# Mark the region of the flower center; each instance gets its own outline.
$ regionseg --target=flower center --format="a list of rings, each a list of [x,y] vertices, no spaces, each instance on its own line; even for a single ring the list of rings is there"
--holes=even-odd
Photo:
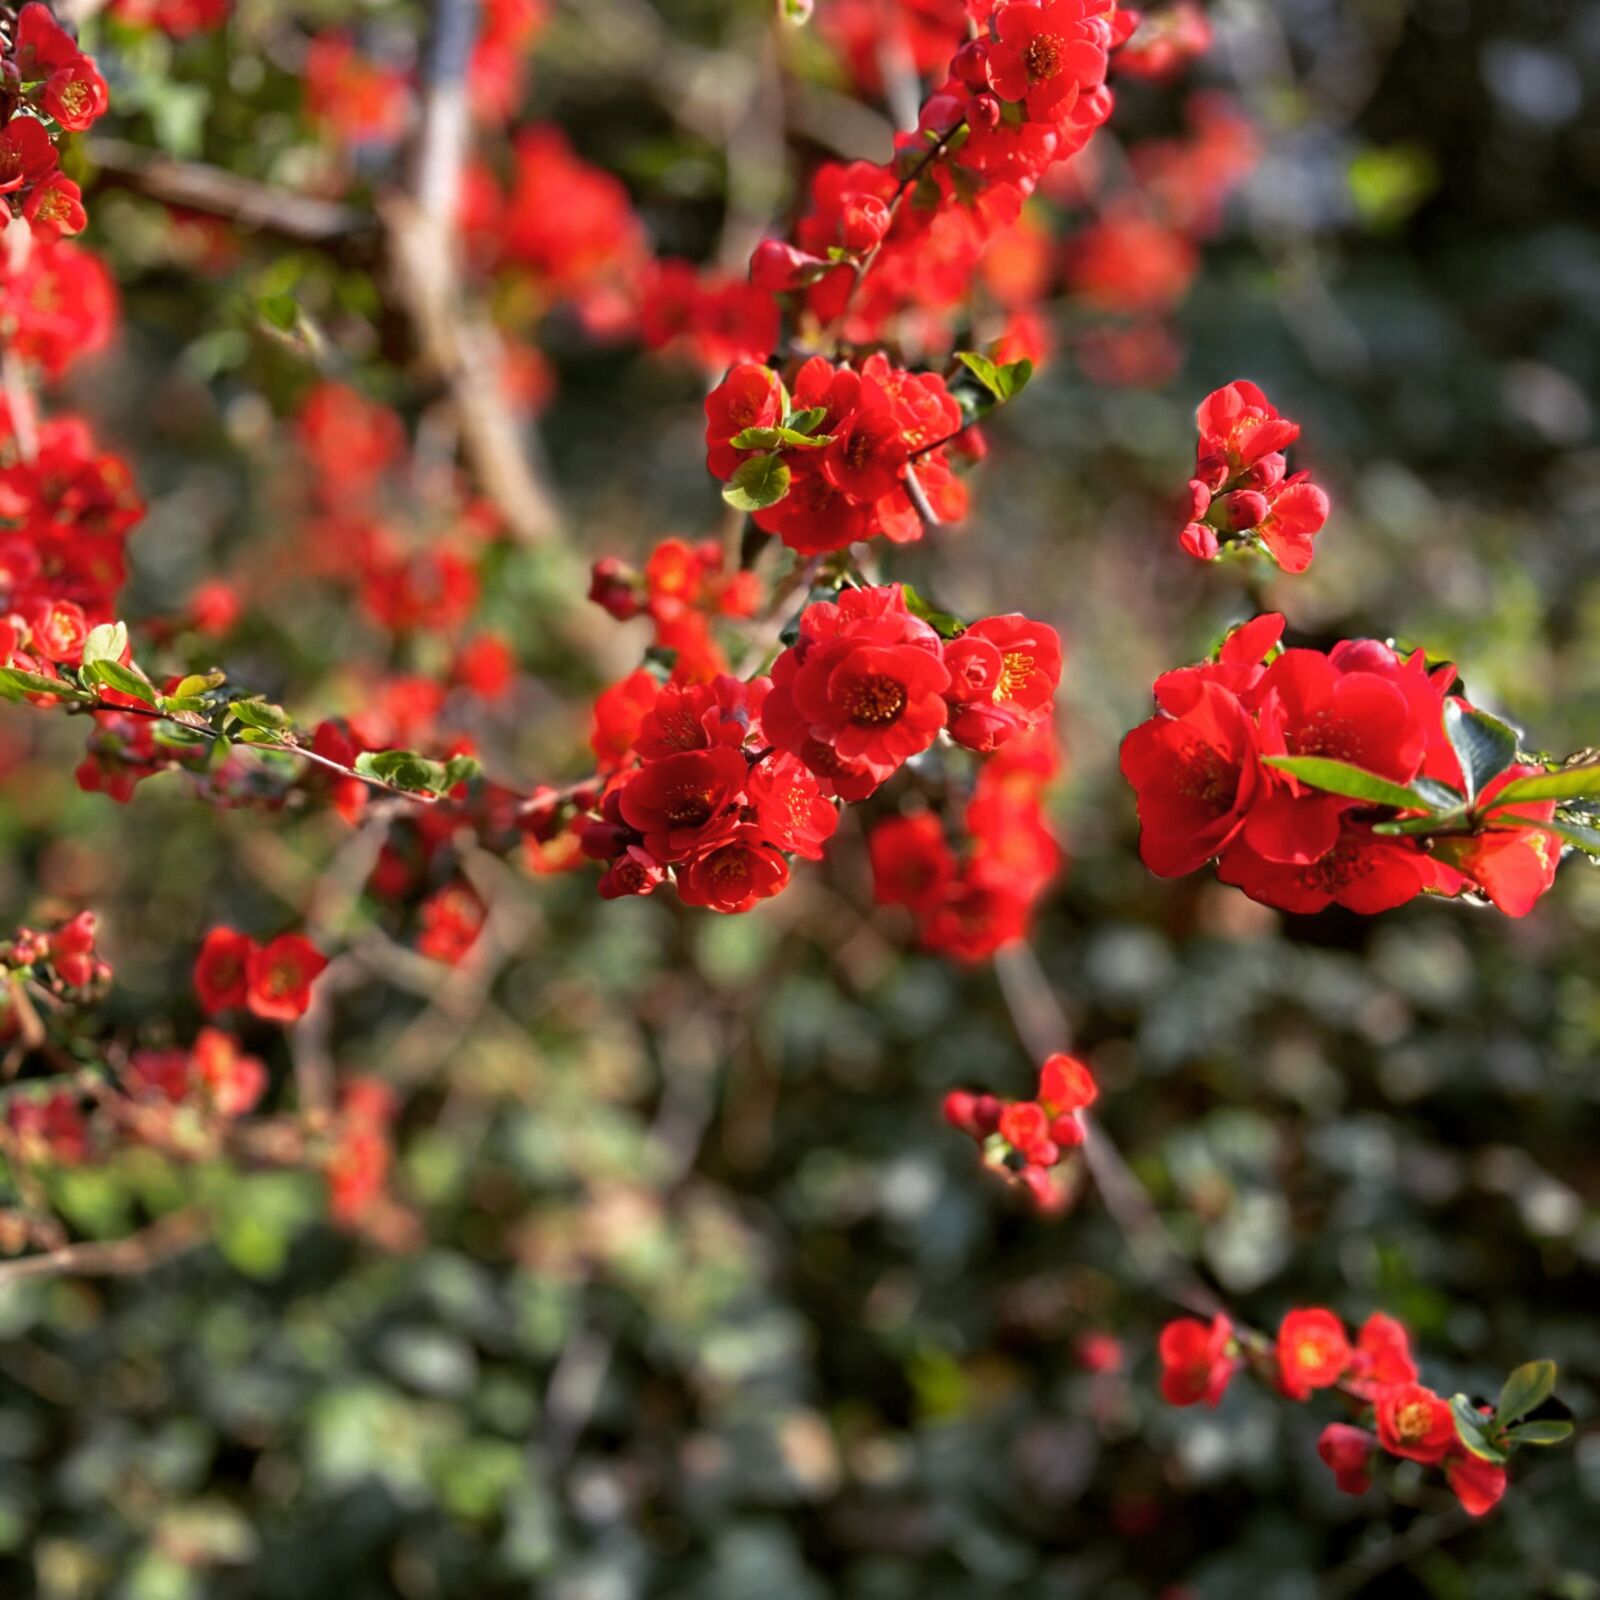
[[[880,674],[860,678],[852,684],[847,697],[847,708],[852,722],[862,726],[886,726],[898,720],[908,702],[905,685],[894,679]]]
[[[994,689],[993,699],[998,703],[1014,698],[1018,690],[1033,672],[1036,658],[1018,651],[1004,654],[1001,674]]]
[[[1424,1403],[1415,1401],[1400,1407],[1396,1418],[1398,1435],[1407,1443],[1415,1443],[1425,1439],[1430,1430],[1432,1421],[1432,1409]]]
[[[698,827],[710,820],[714,810],[711,793],[704,789],[680,789],[671,796],[664,807],[664,814],[675,827]]]
[[[1054,77],[1060,68],[1061,48],[1060,42],[1054,35],[1041,33],[1031,39],[1024,52],[1024,60],[1030,79],[1035,83]]]

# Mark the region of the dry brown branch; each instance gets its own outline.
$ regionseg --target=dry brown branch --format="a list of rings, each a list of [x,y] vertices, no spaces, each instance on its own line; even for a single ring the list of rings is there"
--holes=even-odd
[[[130,1275],[144,1272],[191,1249],[203,1241],[209,1232],[203,1213],[192,1209],[176,1212],[121,1240],[74,1243],[47,1252],[0,1263],[0,1286],[19,1280],[68,1275],[94,1277]]]

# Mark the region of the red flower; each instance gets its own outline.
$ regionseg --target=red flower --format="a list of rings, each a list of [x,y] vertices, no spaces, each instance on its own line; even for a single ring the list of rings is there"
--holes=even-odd
[[[247,962],[247,1006],[253,1014],[267,1020],[291,1022],[303,1015],[310,1005],[312,984],[328,964],[327,960],[305,936],[290,933],[278,936],[265,946],[251,949]]]
[[[642,760],[653,760],[679,752],[722,746],[737,748],[745,743],[757,718],[769,681],[760,677],[746,684],[728,675],[719,675],[709,682],[665,686],[641,719],[632,747]]]
[[[82,650],[89,631],[89,624],[82,607],[71,601],[57,599],[40,605],[31,618],[30,629],[36,651],[50,661],[63,664],[76,665],[81,660]]]
[[[65,235],[73,235],[82,231],[87,224],[87,215],[81,201],[81,190],[75,182],[56,172],[38,183],[23,206],[23,215],[31,224],[36,237],[50,243]]]
[[[450,965],[459,964],[475,943],[485,921],[486,909],[481,898],[471,886],[463,881],[445,884],[425,901],[419,911],[419,931],[416,947],[419,954]]]
[[[837,602],[812,605],[802,614],[799,641],[780,655],[773,669],[773,687],[763,707],[763,728],[773,743],[797,755],[824,779],[835,780],[837,766],[879,783],[931,744],[947,720],[943,694],[950,682],[935,632],[906,611],[903,593],[897,586],[845,591]],[[818,746],[826,748],[829,757],[818,759]]]
[[[769,368],[753,362],[744,362],[734,367],[706,398],[708,464],[713,474],[722,480],[729,477],[745,453],[732,447],[730,441],[748,428],[777,426],[783,416],[783,391],[778,375]]]
[[[52,932],[49,941],[50,960],[61,980],[70,987],[79,988],[87,987],[103,969],[95,956],[94,945],[96,930],[95,913],[84,911]]]
[[[1329,1387],[1339,1381],[1349,1365],[1351,1352],[1343,1325],[1333,1313],[1320,1307],[1289,1312],[1281,1323],[1276,1346],[1281,1386],[1285,1394],[1295,1400],[1306,1400],[1314,1389]]]
[[[614,770],[626,764],[646,713],[656,701],[661,687],[654,675],[646,669],[640,668],[599,695],[595,701],[590,742],[602,772]]]
[[[0,194],[9,193],[36,182],[55,170],[57,163],[56,149],[45,126],[35,118],[18,114],[0,130]]]
[[[1410,1353],[1409,1334],[1397,1320],[1381,1312],[1374,1312],[1360,1330],[1347,1381],[1352,1390],[1365,1398],[1374,1399],[1381,1390],[1396,1385],[1416,1382],[1418,1373]]]
[[[1333,1472],[1338,1488],[1345,1493],[1355,1495],[1364,1494],[1371,1486],[1371,1456],[1377,1441],[1369,1431],[1343,1423],[1334,1423],[1326,1426],[1320,1435],[1317,1448],[1319,1456]]]
[[[927,911],[940,902],[955,878],[956,861],[945,839],[943,825],[933,812],[922,812],[913,815],[890,817],[874,825],[868,837],[868,850],[873,876],[873,897],[879,905],[902,905],[914,911]]]
[[[735,828],[749,770],[745,757],[737,750],[720,746],[710,749],[679,752],[644,764],[620,792],[620,809],[623,820],[643,837],[645,847],[658,862],[676,862],[702,850]]]
[[[1392,1454],[1430,1464],[1441,1461],[1458,1439],[1450,1405],[1427,1387],[1414,1383],[1394,1385],[1380,1394],[1376,1403],[1376,1416],[1379,1436],[1382,1446]]]
[[[821,470],[831,485],[859,501],[874,501],[891,494],[899,487],[901,470],[910,454],[899,417],[880,390],[876,392],[876,401],[857,409],[844,423],[821,458]]]
[[[163,1100],[173,1105],[181,1104],[189,1092],[191,1076],[191,1062],[189,1054],[180,1049],[135,1050],[131,1056],[125,1082],[128,1092],[136,1099],[150,1101]]]
[[[1320,487],[1306,480],[1306,474],[1297,474],[1271,499],[1268,515],[1252,528],[1283,571],[1293,574],[1305,571],[1311,563],[1314,553],[1313,540],[1326,523],[1330,507],[1328,496]]]
[[[255,944],[249,936],[222,925],[209,930],[203,941],[195,963],[193,981],[203,1009],[209,1014],[245,1004],[247,992],[247,965]]]
[[[1504,1494],[1507,1482],[1507,1474],[1505,1468],[1485,1461],[1462,1450],[1446,1458],[1445,1470],[1448,1483],[1469,1515],[1476,1517],[1483,1516],[1497,1504]]]
[[[999,1133],[1030,1165],[1051,1166],[1058,1160],[1060,1153],[1058,1146],[1051,1138],[1051,1119],[1043,1107],[1034,1102],[1026,1101],[1007,1104],[1001,1115],[998,1128]]]
[[[727,913],[747,911],[758,901],[779,893],[789,882],[789,868],[783,856],[762,838],[760,828],[748,825],[737,828],[729,838],[677,869],[678,894],[683,903]]]
[[[14,60],[23,84],[47,79],[56,71],[73,63],[80,55],[76,41],[55,20],[48,5],[34,1],[22,7],[18,16],[14,36]]]
[[[797,757],[780,752],[768,756],[750,770],[747,788],[749,806],[754,810],[757,829],[777,848],[813,860],[822,859],[825,841],[832,836],[838,825],[838,808],[823,795],[818,779]]]
[[[65,129],[72,131],[84,131],[108,109],[109,101],[108,87],[91,59],[80,55],[51,74],[43,88],[41,102],[45,111]]]
[[[1098,1096],[1098,1090],[1089,1067],[1084,1062],[1063,1053],[1056,1053],[1047,1058],[1041,1069],[1039,1100],[1055,1114],[1077,1112],[1090,1106]]]
[[[1050,714],[1061,674],[1062,653],[1058,634],[1048,626],[1016,613],[977,620],[945,648],[945,663],[951,674],[949,698],[956,707],[950,723],[951,738],[969,749],[986,752]]]
[[[1467,839],[1439,839],[1434,850],[1438,859],[1462,874],[1508,916],[1524,916],[1552,885],[1561,855],[1561,840],[1536,825],[1554,818],[1555,801],[1493,806],[1494,797],[1516,779],[1540,774],[1544,769],[1515,764],[1486,785],[1478,800],[1489,826]]]
[[[1105,50],[1084,36],[1083,8],[1069,0],[1050,0],[1047,4],[1013,3],[999,7],[993,19],[999,42],[988,47],[989,80],[996,94],[1008,101],[1026,101],[1031,117],[1063,116],[1080,89],[1103,82],[1107,63]]]
[[[1196,420],[1200,435],[1199,456],[1203,466],[1209,461],[1221,461],[1229,470],[1228,476],[1243,471],[1271,453],[1283,450],[1300,435],[1299,425],[1283,417],[1255,384],[1242,379],[1210,393],[1197,407]]]
[[[228,1117],[241,1115],[254,1109],[265,1091],[268,1080],[266,1068],[258,1058],[242,1053],[234,1036],[210,1027],[199,1030],[193,1049],[194,1069],[218,1113]]]
[[[1414,839],[1378,837],[1368,828],[1346,820],[1327,854],[1303,866],[1267,861],[1241,840],[1228,848],[1217,865],[1219,881],[1235,886],[1256,901],[1295,914],[1314,914],[1334,903],[1363,915],[1374,915],[1407,902],[1436,882],[1436,868]]]
[[[1162,877],[1186,875],[1226,847],[1240,831],[1260,785],[1255,726],[1234,694],[1216,683],[1195,681],[1186,706],[1178,715],[1159,715],[1129,732],[1121,747],[1121,770],[1136,792],[1141,829],[1139,851],[1148,869]]]
[[[1238,1363],[1230,1352],[1233,1331],[1230,1319],[1220,1314],[1208,1325],[1194,1318],[1184,1318],[1165,1325],[1158,1339],[1158,1352],[1163,1368],[1160,1385],[1163,1398],[1175,1406],[1187,1406],[1202,1402],[1212,1407],[1217,1405]]]

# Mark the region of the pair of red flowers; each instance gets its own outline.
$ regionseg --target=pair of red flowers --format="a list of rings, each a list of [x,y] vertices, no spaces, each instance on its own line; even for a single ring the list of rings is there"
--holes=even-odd
[[[210,1014],[242,1006],[265,1021],[294,1022],[309,1008],[313,983],[329,962],[305,936],[286,932],[262,946],[248,935],[224,926],[211,929],[204,938],[194,966],[194,985],[202,1006]]]
[[[966,489],[952,473],[943,446],[962,432],[962,409],[937,373],[913,373],[894,366],[878,352],[856,369],[816,356],[803,363],[787,387],[774,369],[749,361],[733,367],[706,399],[708,466],[713,475],[731,486],[758,525],[804,556],[830,552],[881,535],[900,543],[920,539],[924,524],[906,486],[906,473],[912,470],[925,497],[942,521],[957,521],[967,510]]]
[[[1450,1485],[1471,1515],[1482,1515],[1501,1499],[1506,1485],[1505,1469],[1472,1454],[1460,1440],[1450,1404],[1420,1382],[1405,1327],[1381,1311],[1366,1319],[1353,1345],[1340,1318],[1322,1307],[1289,1311],[1270,1347],[1239,1338],[1229,1318],[1218,1314],[1209,1324],[1191,1317],[1166,1324],[1159,1338],[1162,1395],[1171,1405],[1217,1404],[1234,1374],[1251,1354],[1270,1370],[1279,1390],[1291,1400],[1306,1401],[1315,1390],[1337,1387],[1372,1413],[1372,1428],[1336,1422],[1324,1429],[1317,1448],[1343,1491],[1358,1495],[1370,1488],[1372,1455],[1380,1447],[1390,1455],[1444,1467]]]
[[[1153,686],[1159,714],[1131,731],[1122,745],[1121,769],[1138,796],[1141,858],[1158,876],[1181,876],[1216,858],[1219,877],[1259,901],[1292,912],[1316,912],[1333,902],[1366,915],[1390,909],[1425,891],[1448,895],[1479,890],[1509,915],[1524,915],[1552,883],[1561,848],[1540,825],[1553,817],[1554,802],[1494,806],[1496,793],[1536,768],[1508,765],[1477,795],[1477,814],[1487,820],[1478,831],[1434,841],[1421,834],[1394,836],[1373,831],[1382,815],[1423,815],[1424,807],[1379,813],[1370,803],[1314,788],[1266,762],[1273,757],[1319,757],[1344,764],[1401,789],[1420,781],[1461,794],[1466,790],[1460,759],[1446,728],[1447,707],[1470,713],[1470,704],[1449,692],[1457,676],[1451,666],[1430,670],[1421,651],[1405,656],[1378,640],[1347,640],[1327,652],[1278,648],[1284,618],[1268,613],[1231,632],[1212,661],[1166,673]]]
[[[1099,1091],[1087,1064],[1063,1052],[1049,1055],[1041,1069],[1038,1093],[1032,1099],[1006,1101],[989,1094],[953,1091],[944,1098],[943,1110],[946,1121],[978,1142],[986,1165],[1024,1187],[1042,1211],[1059,1211],[1066,1202],[1066,1191],[1058,1186],[1051,1171],[1086,1139],[1082,1113],[1096,1100]]]
[[[1196,470],[1188,486],[1189,504],[1180,542],[1188,553],[1204,561],[1218,557],[1224,545],[1250,544],[1265,550],[1284,572],[1301,573],[1312,563],[1314,538],[1325,524],[1329,509],[1328,495],[1302,472],[1287,476],[1284,449],[1300,435],[1299,425],[1283,417],[1255,384],[1241,379],[1209,394],[1196,411],[1199,439]]]

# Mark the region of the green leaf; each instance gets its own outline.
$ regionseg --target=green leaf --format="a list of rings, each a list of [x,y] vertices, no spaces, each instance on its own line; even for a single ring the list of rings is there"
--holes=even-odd
[[[957,636],[965,630],[966,625],[964,621],[952,614],[939,609],[922,597],[912,585],[903,583],[902,588],[907,608],[911,613],[930,625],[943,638],[949,639]]]
[[[119,661],[128,646],[128,630],[123,622],[100,624],[89,631],[83,647],[81,659],[84,666],[103,660]]]
[[[469,755],[459,755],[450,758],[444,765],[444,773],[440,792],[448,793],[460,784],[472,781],[482,775],[482,766],[477,758]]]
[[[1490,1442],[1484,1428],[1485,1420],[1465,1395],[1457,1394],[1450,1402],[1458,1439],[1468,1452],[1479,1459],[1498,1465],[1505,1462],[1506,1454]]]
[[[1554,799],[1563,800],[1600,796],[1600,763],[1564,767],[1538,775],[1514,779],[1492,798],[1491,809],[1508,804]]]
[[[743,430],[730,441],[736,449],[773,450],[784,448],[814,449],[823,447],[832,442],[832,435],[811,435],[788,426],[752,427]]]
[[[1519,739],[1518,731],[1484,711],[1464,711],[1458,702],[1451,700],[1445,705],[1444,720],[1445,732],[1460,762],[1468,799],[1472,798],[1514,761]]]
[[[13,667],[0,667],[0,692],[6,693],[8,698],[17,699],[24,693],[47,693],[71,700],[83,700],[88,698],[76,685]]]
[[[251,697],[231,702],[228,707],[229,714],[246,727],[272,732],[281,732],[292,727],[292,720],[281,708],[259,697]]]
[[[353,768],[359,776],[378,780],[395,788],[411,792],[439,793],[445,784],[447,770],[444,765],[408,750],[395,749],[359,754]]]
[[[722,491],[724,500],[736,509],[749,512],[766,508],[781,501],[788,491],[791,479],[790,469],[776,453],[752,456],[740,464]]]
[[[206,674],[192,674],[185,677],[178,683],[173,691],[172,698],[181,698],[186,699],[196,697],[220,686],[225,682],[225,674],[220,671],[214,671]]]
[[[1551,1360],[1535,1360],[1517,1367],[1507,1378],[1496,1406],[1495,1423],[1501,1427],[1517,1422],[1541,1405],[1553,1392],[1557,1376],[1557,1365]]]
[[[1574,1423],[1562,1420],[1542,1420],[1522,1424],[1508,1430],[1507,1439],[1517,1445],[1548,1446],[1563,1442],[1574,1433]]]
[[[784,426],[788,429],[806,436],[811,435],[827,416],[827,409],[823,407],[814,407],[791,413],[785,420]]]
[[[1411,788],[1428,798],[1435,809],[1446,812],[1464,808],[1466,797],[1453,786],[1428,777],[1420,775],[1412,781]]]
[[[159,695],[152,685],[136,672],[113,659],[104,658],[90,662],[86,661],[81,673],[85,679],[101,683],[153,707],[157,705]]]
[[[1322,757],[1269,756],[1262,758],[1263,763],[1319,790],[1346,797],[1405,810],[1434,811],[1430,801],[1417,789],[1396,784],[1345,762]]]
[[[1020,393],[1030,380],[1033,373],[1033,364],[1026,358],[998,366],[991,358],[973,351],[958,351],[956,357],[993,396],[997,404],[1004,404]]]

